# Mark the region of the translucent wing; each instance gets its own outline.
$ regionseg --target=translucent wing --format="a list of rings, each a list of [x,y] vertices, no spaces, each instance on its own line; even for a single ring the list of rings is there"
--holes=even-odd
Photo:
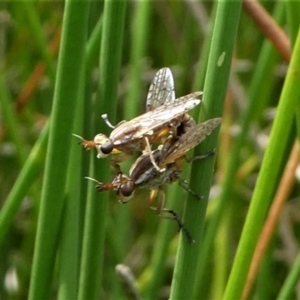
[[[170,144],[163,147],[162,151],[165,151],[165,154],[159,166],[163,167],[170,163],[173,163],[177,159],[183,156],[191,149],[195,147],[208,137],[212,132],[221,122],[222,118],[215,118],[199,124],[192,128],[180,137],[174,143]]]
[[[150,111],[131,120],[117,127],[111,132],[110,139],[115,145],[119,145],[124,144],[133,140],[140,139],[148,135],[153,135],[153,133],[157,132],[161,129],[167,126],[177,118],[192,109],[196,106],[200,104],[201,101],[199,99],[195,98],[203,93],[201,92],[194,92],[194,93],[184,96],[180,98],[176,99],[175,103],[171,105],[162,105],[156,108],[152,111]]]
[[[156,73],[154,78],[150,86],[147,97],[146,106],[146,112],[150,111],[164,104],[169,104],[174,102],[175,98],[174,85],[174,81],[172,73],[170,69],[168,68],[162,68]]]

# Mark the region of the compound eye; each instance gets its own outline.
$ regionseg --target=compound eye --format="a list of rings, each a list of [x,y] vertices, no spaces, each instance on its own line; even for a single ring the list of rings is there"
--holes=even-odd
[[[114,147],[113,143],[111,142],[107,142],[103,144],[99,147],[100,152],[105,155],[107,155],[111,153],[113,151]]]
[[[134,190],[134,186],[133,182],[129,182],[131,181],[128,182],[121,186],[120,191],[121,194],[125,197],[130,197],[132,194]]]

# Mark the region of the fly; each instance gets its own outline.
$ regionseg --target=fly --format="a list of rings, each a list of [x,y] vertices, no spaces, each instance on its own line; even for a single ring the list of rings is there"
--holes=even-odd
[[[162,140],[170,131],[174,137],[183,133],[195,125],[194,120],[186,113],[202,102],[196,97],[201,96],[202,92],[197,92],[175,99],[174,82],[172,74],[169,68],[162,68],[156,74],[150,86],[147,97],[146,106],[146,113],[143,114],[129,121],[123,121],[117,125],[108,137],[103,134],[97,134],[93,141],[88,141],[78,136],[82,140],[80,144],[84,146],[87,150],[96,147],[98,153],[97,158],[105,157],[110,154],[122,153],[124,155],[115,160],[116,164],[124,160],[135,151],[142,151],[146,148],[151,154],[151,145]],[[106,120],[107,124],[112,127],[110,123]],[[152,164],[154,162],[151,155]]]

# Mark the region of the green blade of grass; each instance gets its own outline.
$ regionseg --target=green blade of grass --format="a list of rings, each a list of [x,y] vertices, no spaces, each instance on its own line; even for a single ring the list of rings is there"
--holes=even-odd
[[[164,279],[166,271],[166,263],[168,256],[168,251],[172,238],[176,237],[176,230],[177,225],[174,221],[170,220],[160,219],[156,221],[159,222],[159,228],[157,233],[155,242],[154,247],[157,251],[153,251],[150,262],[147,268],[139,279],[143,299],[157,299],[159,295],[160,289]],[[166,194],[166,207],[173,210],[177,213],[179,205],[186,196],[186,192],[175,182],[172,187],[169,188]]]
[[[233,182],[232,178],[235,178],[238,169],[240,164],[240,152],[247,137],[251,122],[258,113],[262,111],[266,92],[274,86],[270,84],[273,80],[273,69],[278,57],[277,53],[269,41],[265,41],[260,53],[251,83],[249,89],[249,97],[250,101],[248,106],[241,118],[241,129],[239,134],[235,137],[228,162],[228,166],[222,186],[220,197],[216,208],[206,230],[203,246],[199,259],[200,261],[197,280],[198,284],[198,292],[200,293],[204,287],[201,280],[209,270],[207,268],[212,249],[213,242],[218,230],[220,221],[222,220],[222,215],[229,204],[231,200],[231,193]],[[283,3],[279,2],[277,6],[274,14],[281,23],[284,16]]]
[[[87,28],[88,6],[88,2],[67,1],[66,3],[64,16],[62,38],[55,89],[54,100],[51,118],[51,124],[49,138],[49,143],[46,161],[45,174],[42,192],[42,197],[35,248],[29,299],[48,299],[52,281],[52,275],[56,252],[56,248],[60,226],[62,211],[64,204],[64,194],[67,172],[67,165],[70,149],[71,137],[70,126],[74,118],[79,84],[82,70],[84,54]],[[74,57],[76,57],[76,63],[74,63]]]
[[[102,28],[102,24],[103,22],[102,17],[100,17],[92,33],[86,46],[86,71],[88,74],[91,70],[99,54],[100,42]]]
[[[126,105],[124,108],[124,115],[127,120],[131,119],[139,114],[140,110],[140,105],[136,104],[141,102],[141,98],[142,78],[141,76],[146,47],[149,40],[148,32],[149,30],[149,18],[151,13],[151,9],[153,4],[151,1],[139,1],[135,3],[136,7],[134,18],[133,26],[134,30],[134,35],[132,40],[131,51],[130,67],[129,74],[129,84],[128,93],[126,101]]]
[[[20,1],[15,4],[18,5],[20,10],[24,13],[27,22],[27,26],[29,26],[31,30],[32,38],[34,40],[34,44],[38,46],[40,52],[44,62],[45,62],[51,79],[51,83],[55,81],[55,65],[53,60],[48,50],[47,45],[45,38],[45,34],[41,25],[39,21],[38,15],[34,7],[33,2],[29,1]]]
[[[64,207],[64,214],[61,233],[60,242],[59,279],[59,291],[57,299],[76,299],[78,290],[81,241],[82,243],[80,232],[82,223],[81,222],[82,213],[81,212],[81,190],[82,186],[81,165],[78,164],[82,157],[82,151],[79,151],[78,143],[72,143],[70,152],[66,188],[66,203]],[[85,72],[81,72],[81,78],[79,91],[80,99],[78,99],[78,103],[74,120],[74,132],[81,132],[83,125],[83,116],[84,96]],[[85,65],[82,69],[86,69]]]
[[[215,18],[216,11],[217,5],[214,5],[211,14],[211,18],[207,26],[206,30],[204,30],[205,38],[198,60],[198,69],[193,84],[193,90],[202,90],[203,88],[204,83],[205,79],[205,75],[207,71],[207,64],[208,60],[203,59],[209,56],[209,53],[211,45],[211,38],[213,27],[213,21]]]
[[[2,111],[2,116],[7,130],[9,135],[15,146],[16,150],[16,154],[20,165],[23,165],[26,160],[26,153],[24,149],[24,142],[18,126],[17,116],[16,115],[12,105],[12,99],[10,99],[9,92],[7,88],[5,83],[4,74],[2,70],[0,70],[0,100]]]
[[[7,231],[11,225],[12,221],[22,202],[26,194],[42,168],[45,157],[46,148],[48,140],[49,128],[49,123],[47,123],[31,151],[31,152],[15,183],[6,200],[0,212],[0,246],[3,242],[3,240]],[[94,57],[93,50],[96,46],[95,44],[100,41],[100,34],[101,22],[99,21],[92,34],[86,48],[86,52],[87,68],[89,69]],[[0,85],[1,100],[4,101],[6,96],[5,88],[2,90]],[[18,134],[15,139],[20,141],[20,149],[23,149],[21,137],[20,139]],[[9,114],[5,113],[6,116],[15,113],[11,112]],[[16,122],[12,120],[13,127]],[[78,132],[75,129],[74,132]],[[25,154],[21,154],[25,157]]]
[[[202,201],[197,201],[190,195],[187,202],[184,220],[186,226],[190,231],[197,243],[193,245],[188,244],[184,237],[181,237],[174,274],[170,299],[192,299],[194,288],[197,265],[198,254],[201,250],[203,229],[208,196],[213,172],[213,168],[214,158],[210,158],[201,162],[201,169],[198,162],[193,163],[191,175],[191,189],[204,197]],[[217,4],[216,18],[212,37],[211,50],[207,67],[207,75],[204,86],[203,107],[204,111],[202,115],[207,119],[213,117],[221,116],[228,82],[231,59],[239,18],[241,6],[241,1],[222,1]],[[215,131],[202,145],[195,154],[205,153],[214,148],[216,144],[218,130]],[[201,121],[204,121],[202,116]]]
[[[24,166],[8,196],[5,203],[1,209],[0,214],[0,245],[2,244],[6,234],[11,225],[12,221],[22,202],[28,190],[32,183],[36,178],[42,167],[45,156],[47,141],[48,140],[49,124],[47,123],[44,127],[42,132],[38,140],[32,150]]]
[[[130,45],[130,60],[128,68],[129,70],[128,74],[125,78],[128,76],[128,92],[127,92],[122,112],[117,115],[126,120],[129,120],[144,112],[144,107],[143,107],[146,97],[142,97],[143,83],[143,77],[141,76],[145,62],[145,52],[149,42],[149,30],[150,26],[149,21],[153,4],[151,1],[138,1],[134,3],[134,12],[132,16],[133,27],[131,29],[133,33]],[[128,205],[116,210],[115,221],[115,225],[118,229],[118,234],[115,238],[114,248],[123,256],[119,256],[119,261],[123,259],[129,246],[128,243],[128,237],[130,233],[130,226],[132,219],[132,205]],[[128,160],[122,164],[122,170],[129,170],[132,160]]]
[[[295,107],[299,108],[300,91],[298,87],[300,78],[300,32],[298,32],[297,40],[293,52],[292,58],[282,92],[268,145],[257,181],[244,227],[241,238],[227,286],[224,295],[224,299],[238,299],[240,298],[258,236],[262,227],[266,213],[275,190],[279,171],[283,162],[283,156],[293,124],[293,119],[295,112]]]
[[[113,1],[107,0],[104,5],[102,39],[101,43],[99,69],[101,75],[99,79],[98,96],[94,110],[96,113],[94,127],[95,132],[105,132],[107,129],[103,124],[100,117],[101,113],[107,113],[111,120],[114,122],[116,111],[116,101],[117,97],[122,48],[126,5],[126,1]],[[108,197],[108,193],[99,193],[94,189],[95,183],[89,183],[84,229],[84,233],[81,268],[80,270],[79,299],[98,299],[102,282],[102,277],[103,269],[105,265],[103,260],[105,233],[105,227],[107,215]],[[93,155],[91,161],[90,177],[100,180],[104,182],[111,180],[109,177],[109,165],[107,160],[95,161]]]
[[[300,7],[299,2],[295,1],[287,1],[285,2],[284,2],[287,15],[288,24],[289,26],[288,27],[291,39],[291,43],[294,44],[297,36],[299,25],[299,21]]]
[[[292,299],[293,298],[293,294],[295,291],[296,287],[299,282],[300,272],[300,255],[299,253],[294,263],[293,264],[292,268],[290,271],[288,276],[282,286],[278,296],[277,299],[278,300]]]

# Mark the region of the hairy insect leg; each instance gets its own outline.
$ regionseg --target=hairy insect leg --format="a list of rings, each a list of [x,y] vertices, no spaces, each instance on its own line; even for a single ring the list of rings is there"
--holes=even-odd
[[[214,149],[202,155],[194,156],[196,157],[189,158],[185,156],[185,160],[189,163],[190,163],[196,160],[201,160],[207,158],[211,156],[214,156],[216,153],[216,149]]]
[[[146,144],[146,150],[149,154],[151,162],[155,168],[159,171],[161,171],[161,170],[158,166],[155,161],[151,150],[151,146],[148,138],[146,137],[144,137]]]
[[[176,212],[170,209],[164,208],[162,212],[165,212],[171,214],[171,216],[166,216],[158,215],[162,218],[165,218],[175,220],[177,223],[179,227],[179,231],[182,230],[186,237],[189,243],[191,244],[195,243],[195,241],[188,230],[184,225],[179,217],[176,213]]]
[[[117,174],[118,174],[122,173],[120,165],[120,163],[124,161],[130,157],[130,154],[122,154],[121,156],[112,158],[110,159],[110,163],[112,167],[116,170]]]
[[[199,200],[200,200],[204,197],[200,195],[191,189],[189,188],[188,183],[187,181],[180,178],[178,178],[178,181],[179,185],[189,193],[193,195],[193,196]]]
[[[165,194],[163,190],[159,189],[160,190],[155,190],[151,191],[150,197],[150,204],[153,203],[154,199],[151,199],[153,196],[157,197],[157,205],[156,207],[152,206],[150,206],[151,209],[156,211],[156,212],[160,218],[173,220],[177,222],[178,227],[178,231],[182,230],[186,237],[189,243],[195,243],[195,241],[192,237],[187,228],[186,228],[181,220],[174,210],[168,209],[164,207],[165,201]]]

